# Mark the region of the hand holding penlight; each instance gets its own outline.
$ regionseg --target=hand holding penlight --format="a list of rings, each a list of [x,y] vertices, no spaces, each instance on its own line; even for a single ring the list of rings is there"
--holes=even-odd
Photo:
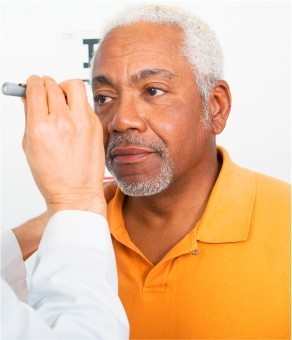
[[[21,97],[25,97],[26,93],[26,84],[18,83],[19,84],[8,82],[6,82],[2,84],[1,90],[4,95],[7,95]]]
[[[1,90],[4,95],[20,97],[25,97],[26,95],[26,84],[20,83],[18,83],[4,82],[1,87]],[[103,180],[104,182],[105,183],[111,181],[112,181],[115,179],[111,176],[105,176]]]

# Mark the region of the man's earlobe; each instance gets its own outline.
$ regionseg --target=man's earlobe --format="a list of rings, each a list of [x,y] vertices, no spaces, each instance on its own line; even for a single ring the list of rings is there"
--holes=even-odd
[[[209,101],[210,109],[210,115],[213,133],[216,135],[220,134],[224,130],[231,108],[231,103],[232,101],[229,86],[226,81],[222,80],[216,81],[216,83],[211,93]]]

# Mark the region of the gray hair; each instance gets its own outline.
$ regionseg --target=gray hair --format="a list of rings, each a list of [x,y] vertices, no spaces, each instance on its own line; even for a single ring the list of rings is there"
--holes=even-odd
[[[190,65],[195,75],[199,93],[202,99],[205,125],[208,125],[209,120],[208,111],[208,102],[211,91],[216,81],[223,78],[223,55],[221,47],[214,33],[210,27],[199,18],[184,11],[178,8],[161,5],[149,4],[145,4],[130,8],[116,16],[112,21],[107,24],[101,36],[101,40],[112,30],[115,28],[132,24],[141,21],[151,22],[161,24],[168,24],[177,26],[182,30],[184,37],[182,51]]]

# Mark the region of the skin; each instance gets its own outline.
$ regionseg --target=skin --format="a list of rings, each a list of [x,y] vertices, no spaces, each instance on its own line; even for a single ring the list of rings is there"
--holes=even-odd
[[[180,51],[181,31],[174,26],[139,23],[134,25],[113,30],[106,38],[100,48],[95,61],[93,72],[94,79],[99,76],[98,81],[94,82],[93,91],[96,98],[95,111],[102,124],[105,148],[115,136],[133,135],[142,138],[149,142],[165,144],[174,166],[172,184],[161,193],[148,197],[125,197],[123,212],[127,229],[132,240],[153,264],[157,263],[170,249],[190,231],[201,217],[220,168],[216,153],[215,136],[224,129],[231,105],[231,97],[227,83],[222,80],[216,83],[210,96],[209,111],[211,122],[209,129],[205,129],[201,123],[202,107],[194,76]],[[27,80],[28,90],[25,104],[26,124],[23,147],[36,182],[45,198],[48,209],[45,213],[13,229],[21,248],[25,260],[36,250],[48,220],[53,212],[64,209],[77,209],[93,211],[106,214],[102,185],[103,167],[101,160],[105,155],[96,152],[96,143],[100,144],[100,130],[98,118],[93,119],[92,112],[88,105],[85,92],[81,81],[71,80],[58,85],[49,77],[42,78],[34,76]],[[114,165],[118,177],[128,182],[150,180],[161,166],[162,158],[150,148],[132,147],[132,151],[122,145],[115,150]],[[110,183],[103,189],[106,201],[110,199],[115,189],[115,183]],[[78,128],[84,124],[84,117],[88,124],[90,138],[84,139]],[[55,171],[48,171],[52,163],[52,153],[58,156]],[[59,143],[50,143],[57,138],[62,138]],[[99,137],[95,134],[93,126],[99,131]],[[67,105],[66,100],[69,96],[71,105]],[[82,169],[74,168],[82,163]],[[83,154],[84,148],[90,152]],[[86,162],[88,171],[84,172]],[[75,176],[66,176],[75,172]],[[60,151],[60,145],[65,148]],[[110,83],[103,81],[110,79]]]
[[[24,259],[28,258],[37,248],[46,225],[50,217],[55,213],[62,210],[80,210],[92,212],[106,216],[106,199],[104,192],[103,180],[105,163],[104,157],[102,128],[99,120],[88,103],[84,83],[80,80],[72,80],[58,84],[50,77],[31,76],[27,80],[27,93],[24,101],[26,120],[23,142],[23,148],[34,179],[46,203],[47,211],[38,217],[25,223],[13,230],[19,243]]]
[[[46,211],[38,216],[34,218],[27,221],[19,226],[12,229],[16,237],[20,247],[22,255],[24,261],[28,259],[38,248],[44,231],[49,220],[52,215],[52,211]],[[111,181],[104,184],[104,196],[107,203],[114,195],[117,188],[117,185],[115,181]]]
[[[67,81],[58,85],[52,78],[32,76],[27,80],[27,88],[25,108],[26,112],[26,124],[23,142],[23,147],[26,158],[35,181],[46,202],[48,211],[53,212],[66,209],[76,209],[92,211],[106,216],[106,203],[104,198],[102,181],[103,177],[104,155],[100,148],[102,141],[102,133],[100,123],[87,102],[84,83],[79,80]],[[87,167],[83,168],[86,163]]]
[[[220,170],[220,164],[217,159],[215,136],[223,131],[230,111],[231,101],[230,91],[226,82],[222,80],[217,82],[210,96],[209,111],[211,122],[209,129],[204,128],[201,119],[203,114],[202,105],[194,75],[190,70],[190,66],[181,53],[182,32],[178,27],[168,25],[140,22],[130,25],[114,29],[106,36],[99,48],[93,65],[93,93],[95,100],[95,112],[100,119],[103,129],[105,148],[117,136],[131,135],[155,143],[165,143],[173,166],[173,175],[172,182],[167,189],[158,194],[147,197],[125,197],[123,211],[126,227],[131,239],[144,254],[149,261],[154,264],[158,263],[169,250],[191,230],[202,216],[210,193]],[[113,167],[117,178],[130,183],[137,181],[149,181],[157,174],[163,161],[153,149],[129,146],[121,144],[113,152]]]

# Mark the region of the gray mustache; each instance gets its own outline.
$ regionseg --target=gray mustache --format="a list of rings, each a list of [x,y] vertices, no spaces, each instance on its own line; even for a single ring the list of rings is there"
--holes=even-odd
[[[111,158],[111,152],[114,147],[120,144],[124,144],[125,146],[129,145],[142,146],[140,147],[150,148],[156,150],[161,157],[164,158],[167,152],[167,148],[165,143],[161,142],[157,143],[157,142],[148,141],[143,138],[131,135],[123,136],[120,135],[113,138],[107,146],[106,153],[106,158],[109,159]]]

